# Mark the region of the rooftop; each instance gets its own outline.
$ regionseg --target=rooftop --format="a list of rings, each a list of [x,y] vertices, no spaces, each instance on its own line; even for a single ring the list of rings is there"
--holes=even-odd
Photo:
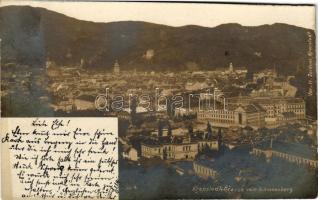
[[[176,144],[174,145],[183,144],[191,144],[195,143],[199,141],[210,140],[216,140],[216,138],[217,137],[213,136],[208,139],[204,139],[204,134],[202,133],[191,134],[191,138],[190,142],[184,140],[188,139],[187,136],[165,136],[148,138],[143,141],[143,144],[151,146],[158,146],[170,144]]]
[[[289,143],[278,141],[274,141],[273,144],[272,148],[273,150],[288,154],[302,157],[304,158],[316,160],[317,158],[317,154],[316,150],[306,145],[298,143]],[[264,150],[269,149],[270,145],[270,141],[266,141],[268,142],[265,142],[256,146],[256,148],[259,148]]]

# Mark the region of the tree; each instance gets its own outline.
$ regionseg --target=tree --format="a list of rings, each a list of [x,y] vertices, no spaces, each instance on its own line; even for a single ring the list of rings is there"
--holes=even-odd
[[[190,135],[193,134],[193,127],[192,123],[189,123],[188,127],[188,131]]]
[[[219,128],[218,132],[217,141],[218,139],[218,143],[219,149],[221,147],[223,138],[222,137],[222,133],[221,128]]]
[[[174,116],[175,112],[175,105],[174,107],[173,102],[170,96],[168,99],[167,97],[167,113],[170,118],[172,118]]]
[[[172,128],[170,122],[168,122],[168,136],[172,136]]]
[[[163,136],[163,124],[161,120],[159,120],[158,123],[158,136],[161,136],[159,137]]]
[[[130,112],[131,111],[130,113],[131,117],[131,121],[133,125],[136,125],[137,121],[136,116],[137,118],[136,114],[137,104],[137,100],[134,98],[132,98],[131,101],[130,110],[131,108]]]
[[[208,121],[207,126],[207,134],[206,139],[211,138],[212,134],[212,127],[210,123]]]

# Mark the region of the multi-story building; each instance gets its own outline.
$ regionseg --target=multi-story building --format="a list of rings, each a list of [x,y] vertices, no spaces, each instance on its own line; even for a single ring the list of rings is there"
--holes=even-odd
[[[166,160],[193,160],[199,152],[207,148],[213,150],[219,150],[219,145],[217,139],[204,139],[201,137],[191,136],[187,136],[169,136],[157,137],[149,139],[141,143],[141,156],[146,158],[150,158],[157,157]]]
[[[239,106],[231,106],[226,109],[227,110],[221,109],[205,110],[197,113],[197,119],[200,121],[209,122],[213,124],[214,126],[219,127],[242,127],[249,126],[253,128],[260,128],[265,126],[265,110],[260,106],[256,104],[247,104],[249,105]]]
[[[318,162],[316,158],[316,150],[313,148],[309,148],[311,147],[298,143],[293,143],[295,144],[278,141],[275,141],[275,144],[272,139],[267,147],[268,143],[268,142],[261,143],[252,148],[251,154],[257,156],[265,156],[267,162],[271,162],[272,158],[274,157],[286,160],[286,161],[294,163],[298,165],[303,165],[316,169],[318,168]]]
[[[156,140],[150,140],[146,141],[141,144],[141,151],[142,157],[148,158],[157,157],[161,158],[162,159],[174,160],[189,159],[194,159],[198,152],[198,147],[197,143],[191,142],[192,141],[186,139],[178,138],[161,137]]]
[[[209,178],[213,179],[217,178],[218,174],[216,170],[212,168],[211,163],[208,162],[210,161],[198,160],[193,162],[193,169],[196,175],[204,179],[209,179]]]
[[[253,103],[256,103],[262,107],[266,111],[265,120],[267,126],[278,125],[285,122],[289,122],[297,120],[301,120],[306,118],[306,112],[305,101],[299,98],[285,97],[278,97],[274,98],[266,97],[250,97],[246,96],[244,97],[241,96],[233,98],[227,100],[230,105],[245,105]]]

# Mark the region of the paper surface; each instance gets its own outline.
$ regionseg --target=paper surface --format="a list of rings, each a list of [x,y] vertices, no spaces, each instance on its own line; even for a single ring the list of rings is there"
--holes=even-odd
[[[117,118],[3,118],[1,121],[1,131],[2,153],[1,157],[2,169],[2,184],[3,198],[7,200],[14,199],[60,199],[58,198],[77,199],[118,199],[118,145]]]

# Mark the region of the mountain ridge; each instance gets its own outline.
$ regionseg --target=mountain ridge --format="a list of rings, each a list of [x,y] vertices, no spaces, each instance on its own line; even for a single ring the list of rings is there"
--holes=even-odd
[[[176,27],[139,21],[124,21],[103,23],[80,20],[42,8],[36,8],[28,6],[8,6],[0,8],[0,35],[2,39],[3,62],[14,62],[38,66],[43,66],[46,60],[51,60],[60,65],[78,65],[81,59],[85,59],[85,67],[93,69],[106,69],[111,70],[113,64],[117,59],[123,69],[159,70],[169,70],[176,71],[186,69],[189,63],[194,63],[201,69],[213,69],[219,67],[226,67],[231,61],[235,66],[246,67],[253,72],[266,68],[276,66],[279,72],[285,73],[294,72],[299,68],[305,69],[306,63],[309,59],[306,53],[308,46],[308,33],[315,39],[315,31],[287,24],[277,23],[271,25],[249,26],[243,26],[237,23],[222,24],[211,28],[194,25],[188,25]]]

